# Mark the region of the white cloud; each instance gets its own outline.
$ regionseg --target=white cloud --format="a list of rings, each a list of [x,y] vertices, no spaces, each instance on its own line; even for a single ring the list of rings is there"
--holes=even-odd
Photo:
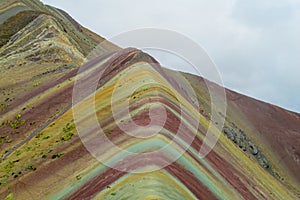
[[[204,47],[215,61],[220,69],[226,86],[230,88],[262,100],[273,103],[286,108],[300,112],[300,93],[297,93],[300,88],[300,42],[300,2],[296,0],[254,0],[250,1],[234,0],[190,0],[186,1],[178,0],[154,0],[150,1],[140,0],[119,1],[115,0],[106,1],[102,0],[43,0],[48,4],[56,6],[65,10],[81,23],[104,37],[109,38],[122,32],[143,27],[168,28],[186,35],[194,40]]]

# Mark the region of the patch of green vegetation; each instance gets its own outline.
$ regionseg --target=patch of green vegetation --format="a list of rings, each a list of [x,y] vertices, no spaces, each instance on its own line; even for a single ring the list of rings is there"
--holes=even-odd
[[[15,120],[13,121],[10,120],[6,120],[6,122],[2,123],[1,127],[2,126],[6,126],[4,125],[8,126],[13,129],[17,129],[19,128],[26,123],[26,120],[25,119],[21,120],[22,115],[21,114],[17,114],[15,117]]]
[[[40,85],[42,83],[40,82],[35,82],[33,85],[33,87],[36,87]]]
[[[46,136],[42,139],[45,140],[46,140],[50,138],[50,136]]]
[[[0,129],[2,127],[4,127],[10,130],[5,131],[0,134],[0,143],[11,143],[12,141],[12,140],[9,136],[20,133],[21,132],[16,130],[23,126],[26,122],[26,120],[25,119],[21,119],[22,117],[22,116],[19,112],[14,118],[14,120],[7,120],[3,121],[0,125]],[[26,127],[27,129],[27,126]]]
[[[31,123],[30,121],[30,126],[36,125],[34,124],[37,122],[33,121]]]
[[[30,165],[26,167],[26,170],[29,171],[36,171],[37,168],[32,166],[33,165]]]
[[[1,136],[0,139],[0,144],[3,143],[10,143],[13,141],[8,137],[10,136]]]
[[[44,136],[44,132],[42,132],[38,134],[34,137],[37,139],[41,139],[45,140],[50,138],[52,136]],[[43,137],[42,138],[42,136],[43,136]]]
[[[77,175],[76,178],[77,180],[81,180],[82,177],[79,175]]]
[[[57,142],[63,142],[71,140],[74,134],[75,124],[73,123],[67,123],[65,127],[64,126],[63,131],[64,135],[60,137],[60,140],[55,141]]]
[[[54,159],[62,157],[64,154],[65,153],[57,153],[59,154],[55,154],[50,158]]]
[[[16,163],[20,161],[20,159],[18,159],[11,162]]]
[[[45,151],[44,151],[39,154],[40,157],[41,155],[41,158],[46,159],[48,155],[49,154],[53,151],[50,149]]]
[[[6,196],[6,200],[12,200],[14,196],[13,193],[11,193]]]
[[[113,130],[109,130],[107,133],[107,135],[111,135],[113,132]]]
[[[35,138],[38,139],[44,134],[42,133],[40,133],[36,135]]]
[[[22,116],[21,114],[17,114],[15,118],[17,119],[15,120],[19,120]]]
[[[1,184],[2,182],[3,184],[6,183],[12,173],[13,176],[15,170],[14,167],[14,165],[15,163],[11,161],[10,160],[7,164],[1,167],[1,172],[3,172],[6,174],[0,177]]]
[[[0,103],[0,112],[3,111],[4,111],[10,107],[10,104],[6,103]]]

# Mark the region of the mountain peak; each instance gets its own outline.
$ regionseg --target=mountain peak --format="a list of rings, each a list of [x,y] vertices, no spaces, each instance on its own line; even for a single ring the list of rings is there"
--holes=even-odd
[[[98,52],[96,47],[105,39],[83,27],[64,11],[52,7],[35,0],[9,0],[0,2],[0,155],[0,199],[88,199],[92,198],[105,199],[295,199],[300,196],[299,155],[300,150],[299,145],[300,120],[299,115],[223,88],[227,96],[227,114],[212,109],[208,86],[221,87],[198,76],[165,69],[152,57],[140,50],[131,48],[121,49],[107,41]],[[199,156],[198,151],[205,141],[209,127],[213,127],[211,133],[219,136],[218,142],[209,154],[203,159]],[[218,121],[212,123],[211,116],[213,112],[226,121],[223,129],[219,129]],[[194,91],[194,95],[190,95],[179,80],[186,80]]]

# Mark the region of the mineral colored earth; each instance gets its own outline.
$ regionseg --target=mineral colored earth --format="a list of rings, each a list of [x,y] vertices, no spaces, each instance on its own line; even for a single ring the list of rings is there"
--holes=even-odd
[[[211,101],[208,86],[218,88],[222,87],[197,76],[165,69],[151,56],[137,49],[132,48],[122,49],[83,27],[62,10],[43,4],[37,0],[0,0],[0,170],[0,199],[85,199],[148,200],[169,199],[173,200],[198,199],[265,199],[294,200],[300,198],[300,115],[237,93],[226,89],[227,113],[211,109]],[[212,112],[225,120],[222,129],[213,128],[212,134],[220,135],[218,142],[212,150],[205,158],[201,158],[198,153],[210,124]],[[194,97],[188,96],[178,85],[174,84],[179,76],[188,81],[195,93]],[[150,115],[159,116],[163,107],[166,119],[158,133],[150,135],[160,121],[154,121],[152,126],[148,126],[152,119]],[[121,127],[130,121],[143,128],[128,135]],[[177,160],[169,163],[170,155],[177,154],[192,136],[193,141]],[[74,102],[74,84],[79,81],[83,81],[81,97]],[[98,44],[106,41],[96,56],[89,60],[85,59]],[[172,143],[163,154],[146,154]],[[97,81],[95,89],[91,88],[93,76],[101,72],[103,76]],[[89,144],[96,151],[96,157],[85,144]],[[177,135],[180,123],[185,134]],[[138,153],[136,157],[129,156],[125,151]],[[159,163],[168,163],[164,168],[158,168]],[[114,105],[112,107],[112,96],[116,96]],[[199,109],[194,105],[194,101],[198,101]],[[96,117],[97,123],[92,120],[92,115]],[[218,127],[218,122],[213,122],[214,127]],[[118,151],[114,146],[118,146],[123,151]],[[134,137],[140,134],[148,137]],[[198,121],[197,126],[190,121]],[[101,126],[102,134],[97,131]],[[112,167],[117,163],[119,168]],[[118,87],[119,93],[114,93]],[[107,141],[114,145],[108,145]]]

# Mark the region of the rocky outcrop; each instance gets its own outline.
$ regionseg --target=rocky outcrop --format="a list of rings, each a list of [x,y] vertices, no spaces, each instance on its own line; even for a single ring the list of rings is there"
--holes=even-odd
[[[223,132],[227,137],[220,137],[217,144],[203,160],[199,155],[199,147],[205,143],[205,134],[210,124],[210,108],[209,93],[202,89],[206,87],[202,78],[163,69],[155,59],[137,49],[122,49],[109,45],[102,49],[93,61],[88,62],[82,66],[83,71],[77,70],[84,58],[95,45],[104,39],[83,28],[65,13],[35,0],[9,0],[1,2],[0,9],[2,19],[8,20],[16,14],[38,13],[20,26],[6,37],[0,50],[0,93],[0,157],[0,199],[89,199],[93,198],[104,199],[278,199],[295,199],[296,192],[285,182],[278,182],[281,173],[275,174],[276,180],[273,176],[273,166],[265,154],[264,141],[257,140],[254,133],[243,131],[248,130],[233,123],[239,120],[247,125],[247,119],[243,119],[236,107],[229,102],[228,109],[231,114],[221,116],[227,119]],[[120,125],[125,125],[131,121],[143,127],[131,134],[148,134],[157,129],[155,125],[162,120],[154,120],[154,126],[148,126],[150,119],[149,113],[161,117],[161,107],[166,111],[166,121],[157,134],[146,138],[133,137],[122,130]],[[174,81],[179,75],[185,77],[191,84],[194,89],[201,108],[199,112],[178,85],[174,85]],[[79,99],[72,108],[75,79],[84,80],[79,93]],[[83,144],[84,140],[88,142],[96,152],[97,160]],[[160,148],[166,150],[161,154],[144,154]],[[92,78],[104,69],[104,76],[98,81]],[[213,125],[212,133],[216,136],[219,132],[216,121]],[[131,170],[146,170],[145,174],[127,173]],[[182,124],[183,134],[178,134],[178,124]],[[157,171],[159,164],[167,162],[169,164]],[[134,158],[127,153],[134,152],[140,154]],[[111,147],[107,139],[121,148]],[[169,163],[173,155],[180,157]],[[189,138],[194,138],[191,144],[186,143]],[[7,22],[3,28],[11,29]],[[110,168],[102,163],[114,164]],[[91,88],[91,82],[95,83],[96,88]],[[98,124],[104,133],[98,131]],[[92,121],[92,116],[96,116],[96,120]]]
[[[257,160],[258,164],[269,171],[270,171],[271,174],[275,175],[275,173],[276,172],[272,171],[270,162],[268,160],[264,155],[257,145],[248,137],[244,131],[240,129],[239,129],[233,122],[231,127],[225,125],[223,129],[223,133],[227,136],[227,138],[233,142],[242,150],[247,153],[249,153]]]

